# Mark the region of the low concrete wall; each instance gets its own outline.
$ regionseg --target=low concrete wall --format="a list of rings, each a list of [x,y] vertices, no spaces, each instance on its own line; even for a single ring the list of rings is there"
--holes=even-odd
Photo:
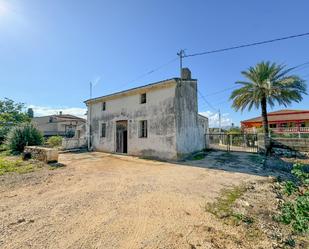
[[[24,154],[29,153],[31,154],[31,158],[42,161],[47,163],[54,162],[58,162],[58,151],[57,149],[41,147],[37,146],[26,146],[24,150]]]
[[[87,145],[87,141],[86,138],[63,138],[62,143],[62,149],[65,150],[81,148],[86,146]]]
[[[282,155],[286,156],[305,155],[309,155],[309,139],[307,138],[271,138],[272,143],[273,147],[275,153],[281,156]],[[260,151],[264,151],[265,149],[264,142],[264,138],[262,134],[261,134],[259,135],[258,136],[258,147]]]
[[[276,138],[272,139],[274,143],[274,146],[285,146],[297,151],[308,152],[309,152],[309,139],[307,138]]]

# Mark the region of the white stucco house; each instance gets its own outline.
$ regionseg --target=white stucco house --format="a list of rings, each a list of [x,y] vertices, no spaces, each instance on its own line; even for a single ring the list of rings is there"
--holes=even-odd
[[[193,152],[202,150],[206,146],[205,135],[208,130],[208,119],[198,114],[197,91],[197,80],[191,78],[191,73],[188,69],[184,69],[182,73],[182,78],[174,78],[123,91],[100,97],[90,99],[85,102],[88,109],[87,113],[89,144],[90,149],[97,151],[120,153],[150,158],[171,159],[180,159]]]

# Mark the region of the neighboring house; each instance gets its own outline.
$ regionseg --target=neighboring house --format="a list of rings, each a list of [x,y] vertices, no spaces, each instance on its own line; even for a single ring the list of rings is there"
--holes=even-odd
[[[276,133],[309,133],[309,110],[281,110],[277,111],[268,113],[268,118],[269,126],[270,130]],[[249,132],[256,132],[258,128],[262,128],[262,117],[258,117],[250,119],[241,122],[241,126],[244,131]]]
[[[84,136],[85,132],[85,126],[86,120],[72,115],[66,114],[62,114],[61,111],[59,115],[52,115],[39,117],[35,117],[31,120],[36,126],[43,134],[45,136],[52,136],[56,135],[65,136],[69,134],[71,134],[76,137],[80,137]]]
[[[208,119],[198,114],[197,91],[197,80],[191,78],[191,72],[187,69],[183,69],[182,78],[174,78],[116,93],[96,98],[90,99],[85,102],[88,108],[88,119],[90,125],[88,131],[90,135],[89,146],[93,149],[99,151],[122,153],[145,157],[168,159],[177,159],[196,151],[202,150],[206,143],[205,139],[208,128]]]

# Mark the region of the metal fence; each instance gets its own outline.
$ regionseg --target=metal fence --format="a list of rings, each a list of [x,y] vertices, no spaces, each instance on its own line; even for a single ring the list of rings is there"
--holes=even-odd
[[[215,133],[208,133],[210,134],[206,134],[207,147],[213,149],[228,151],[250,152],[254,152],[254,153],[258,152],[258,142],[257,135],[255,134],[235,134]]]

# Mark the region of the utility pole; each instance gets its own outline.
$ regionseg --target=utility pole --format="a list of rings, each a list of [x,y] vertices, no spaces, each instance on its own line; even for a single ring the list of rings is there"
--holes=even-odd
[[[87,119],[88,125],[88,150],[92,149],[91,148],[91,105],[89,102],[88,107],[88,115]],[[92,83],[91,81],[89,85],[90,87],[90,100],[92,97]]]
[[[180,79],[182,79],[182,73],[183,63],[183,59],[185,56],[185,52],[182,48],[177,54],[179,56],[180,62]]]
[[[219,108],[218,112],[219,118],[219,132],[220,134],[222,130],[221,127],[221,112]]]
[[[90,82],[90,100],[92,97],[92,91],[93,85],[92,87],[92,82]]]

